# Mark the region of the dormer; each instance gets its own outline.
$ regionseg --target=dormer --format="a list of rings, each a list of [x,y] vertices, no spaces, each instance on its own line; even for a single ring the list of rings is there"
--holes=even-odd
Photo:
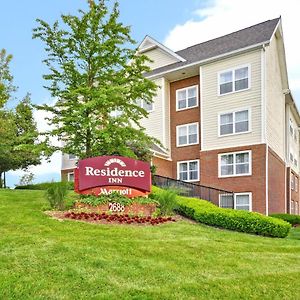
[[[174,52],[160,43],[156,41],[156,40],[149,36],[146,36],[139,46],[138,49],[138,54],[143,54],[149,57],[149,59],[153,62],[149,62],[145,63],[153,70],[164,66],[170,65],[174,63],[183,62],[185,61],[185,59]]]

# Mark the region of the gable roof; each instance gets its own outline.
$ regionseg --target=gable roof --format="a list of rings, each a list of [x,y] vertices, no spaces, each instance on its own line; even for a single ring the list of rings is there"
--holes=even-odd
[[[185,62],[186,60],[181,56],[157,41],[153,38],[147,35],[146,35],[142,42],[140,44],[138,48],[138,52],[141,53],[147,52],[148,51],[152,49],[159,48],[171,56],[175,58],[174,59],[181,62]]]
[[[176,52],[176,54],[184,58],[187,61],[175,63],[155,69],[145,74],[148,77],[157,75],[169,71],[182,68],[189,65],[199,63],[224,55],[240,50],[250,48],[268,43],[272,37],[280,21],[280,17],[275,19],[269,20],[243,29],[196,45],[187,48]]]

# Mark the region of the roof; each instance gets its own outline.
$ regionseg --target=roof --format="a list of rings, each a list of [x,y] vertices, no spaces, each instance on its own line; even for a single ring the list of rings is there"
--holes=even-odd
[[[155,69],[145,74],[145,76],[152,76],[175,69],[189,65],[193,63],[204,61],[228,53],[253,46],[269,42],[280,20],[281,17],[263,22],[217,38],[198,44],[176,52],[175,53],[185,59],[185,62],[179,62]]]

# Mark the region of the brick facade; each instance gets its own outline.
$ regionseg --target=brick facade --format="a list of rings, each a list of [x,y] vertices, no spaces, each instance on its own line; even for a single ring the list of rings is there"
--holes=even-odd
[[[161,176],[173,178],[172,163],[172,161],[160,158],[154,156],[152,159],[152,163],[155,167],[156,165],[156,174]]]
[[[200,141],[200,97],[199,76],[195,76],[186,79],[180,80],[170,83],[170,115],[171,137],[171,155],[173,163],[172,164],[172,173],[174,178],[177,178],[177,162],[187,160],[199,159]],[[189,146],[177,147],[176,142],[176,126],[195,122],[199,122],[199,144]],[[188,87],[198,85],[198,106],[193,108],[176,111],[176,90]]]
[[[281,213],[286,212],[286,186],[285,182],[286,172],[286,168],[285,164],[275,152],[268,147],[268,196],[269,210],[269,214],[276,213]]]
[[[240,147],[221,149],[209,151],[204,151],[200,153],[200,179],[202,185],[215,186],[219,188],[236,192],[252,192],[252,210],[261,213],[266,214],[266,144],[259,144],[261,145],[256,145]],[[218,178],[218,154],[232,152],[244,151],[247,150],[252,150],[252,175],[246,176],[241,176],[222,178]]]

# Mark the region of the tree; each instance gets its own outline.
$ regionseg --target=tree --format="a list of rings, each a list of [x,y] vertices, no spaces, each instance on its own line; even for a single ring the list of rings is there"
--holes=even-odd
[[[13,92],[17,89],[16,88],[13,84],[13,77],[10,72],[9,65],[12,59],[12,55],[8,54],[7,54],[5,49],[0,50],[0,110],[6,104],[10,97],[12,92]]]
[[[5,183],[2,179],[2,174],[11,170],[22,169],[26,169],[30,166],[40,164],[41,158],[41,146],[43,143],[38,142],[39,133],[38,132],[36,123],[33,117],[33,108],[30,99],[29,93],[22,101],[20,101],[14,110],[1,110],[0,113],[0,188],[4,186],[5,188]]]
[[[57,100],[55,106],[43,105],[37,108],[53,113],[53,118],[49,121],[55,128],[47,133],[51,136],[56,136],[64,142],[61,148],[63,152],[73,154],[81,158],[99,155],[122,155],[130,157],[139,157],[139,153],[143,153],[142,158],[148,159],[150,146],[157,141],[147,135],[140,124],[140,120],[149,114],[137,104],[137,100],[144,99],[147,103],[151,103],[156,90],[156,85],[142,75],[150,69],[145,64],[147,58],[143,55],[136,55],[137,51],[132,47],[135,43],[130,36],[130,28],[119,22],[119,6],[116,1],[110,10],[106,0],[90,1],[88,11],[79,10],[79,16],[61,15],[62,25],[57,21],[51,26],[44,21],[38,19],[39,26],[34,29],[33,38],[40,38],[46,45],[47,58],[43,61],[49,69],[49,74],[43,76],[50,84],[46,87]]]

